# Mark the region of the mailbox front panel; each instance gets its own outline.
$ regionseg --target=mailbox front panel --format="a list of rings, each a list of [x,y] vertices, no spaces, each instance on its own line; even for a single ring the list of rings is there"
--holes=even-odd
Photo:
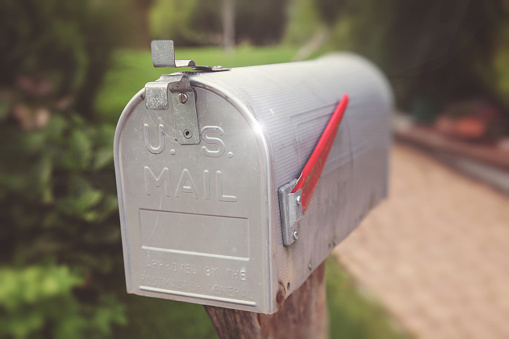
[[[198,117],[202,141],[196,145],[181,145],[176,141],[172,108],[165,110],[148,110],[142,98],[143,92],[138,93],[125,109],[117,128],[116,143],[117,186],[119,191],[127,285],[128,292],[147,296],[268,313],[274,312],[270,256],[267,221],[266,177],[263,171],[263,159],[260,155],[257,135],[253,123],[223,98],[207,89],[195,88]]]

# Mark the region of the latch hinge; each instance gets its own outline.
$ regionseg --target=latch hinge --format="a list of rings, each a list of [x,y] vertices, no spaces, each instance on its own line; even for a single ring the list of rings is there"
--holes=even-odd
[[[156,110],[169,110],[170,104],[173,109],[177,134],[177,141],[182,145],[192,145],[200,143],[200,138],[194,90],[192,89],[188,75],[183,73],[176,73],[162,76],[156,81],[145,84],[145,104],[147,109]],[[190,67],[194,70],[209,72],[224,71],[230,70],[219,66],[204,66],[196,65],[193,60],[175,60],[174,43],[170,40],[155,40],[151,42],[152,58],[154,67],[164,67],[171,68]]]
[[[200,143],[200,138],[197,113],[195,101],[195,94],[190,84],[188,76],[182,73],[175,73],[177,74],[164,75],[154,82],[150,82],[145,85],[145,104],[147,109],[158,110],[168,110],[171,102],[174,114],[177,142],[182,145],[191,145]]]

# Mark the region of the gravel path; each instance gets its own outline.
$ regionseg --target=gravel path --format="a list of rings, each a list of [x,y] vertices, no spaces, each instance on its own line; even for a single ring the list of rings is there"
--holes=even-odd
[[[422,153],[397,144],[392,151],[390,198],[381,203],[366,219],[335,251],[343,265],[400,320],[403,325],[418,338],[509,338],[509,198],[444,166]]]

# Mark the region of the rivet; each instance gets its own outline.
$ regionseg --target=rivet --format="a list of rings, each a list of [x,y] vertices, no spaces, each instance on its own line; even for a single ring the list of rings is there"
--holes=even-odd
[[[299,231],[295,230],[293,232],[293,239],[296,240],[297,240],[299,235],[298,236],[298,232]]]
[[[297,205],[301,205],[301,196],[298,196],[296,199],[296,201]]]
[[[183,134],[186,139],[190,139],[192,136],[192,132],[190,130],[186,129]]]
[[[311,261],[308,265],[309,270],[312,270],[313,267]]]
[[[278,304],[282,303],[284,300],[284,296],[282,292],[283,291],[279,291],[277,294],[276,300]]]
[[[188,97],[184,92],[183,94],[182,92],[178,94],[178,100],[180,103],[184,104],[188,101]]]

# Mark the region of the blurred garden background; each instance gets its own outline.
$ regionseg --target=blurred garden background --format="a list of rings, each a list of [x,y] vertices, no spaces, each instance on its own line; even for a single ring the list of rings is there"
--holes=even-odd
[[[466,1],[372,0],[257,0],[102,0],[56,1],[18,0],[4,1],[0,4],[0,328],[0,337],[15,338],[145,337],[204,338],[215,337],[214,329],[201,306],[126,295],[113,162],[113,137],[116,122],[128,100],[147,82],[157,79],[164,70],[153,68],[149,47],[151,39],[174,39],[178,59],[193,59],[200,64],[232,67],[285,62],[313,58],[332,51],[351,51],[366,56],[384,71],[394,87],[398,112],[406,123],[470,148],[483,147],[483,155],[498,151],[509,148],[509,0]],[[398,338],[408,336],[377,300],[358,285],[355,279],[331,258],[327,264],[327,288],[332,338]]]

